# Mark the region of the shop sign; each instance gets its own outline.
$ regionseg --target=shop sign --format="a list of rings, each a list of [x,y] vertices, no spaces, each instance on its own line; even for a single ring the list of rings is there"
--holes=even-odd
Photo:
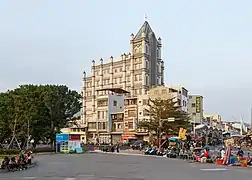
[[[67,134],[56,134],[56,142],[68,141],[69,137],[69,135]]]
[[[201,111],[201,106],[200,97],[196,97],[196,113],[200,113]]]
[[[80,135],[70,135],[69,138],[70,141],[80,141]]]

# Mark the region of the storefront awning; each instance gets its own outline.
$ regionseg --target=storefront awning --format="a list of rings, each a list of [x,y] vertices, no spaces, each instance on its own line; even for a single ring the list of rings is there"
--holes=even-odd
[[[134,135],[122,135],[122,139],[125,140],[133,139],[137,139],[138,138]]]

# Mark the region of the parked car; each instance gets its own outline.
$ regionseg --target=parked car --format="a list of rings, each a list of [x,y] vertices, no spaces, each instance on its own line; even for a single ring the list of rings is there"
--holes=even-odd
[[[135,150],[140,150],[140,143],[142,146],[143,149],[144,147],[147,143],[146,142],[141,140],[138,140],[134,142],[131,146],[132,149]]]

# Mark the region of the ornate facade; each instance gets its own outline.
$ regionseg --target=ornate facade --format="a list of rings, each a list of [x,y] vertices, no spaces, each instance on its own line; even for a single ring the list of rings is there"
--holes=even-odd
[[[157,39],[148,22],[146,20],[136,35],[131,34],[130,39],[130,52],[121,55],[120,59],[115,59],[112,55],[106,63],[101,57],[99,63],[93,59],[91,68],[92,72],[91,76],[87,76],[85,71],[83,74],[83,87],[82,91],[83,97],[83,108],[81,114],[81,125],[88,128],[88,139],[92,139],[100,138],[100,140],[98,141],[108,141],[109,137],[111,133],[107,132],[108,121],[110,117],[110,112],[108,112],[108,101],[104,101],[105,105],[101,109],[100,105],[101,101],[97,102],[101,98],[106,97],[110,94],[119,94],[119,91],[115,92],[115,90],[122,90],[123,95],[125,98],[125,102],[129,103],[135,99],[137,104],[137,99],[147,95],[148,89],[154,86],[164,85],[164,63],[161,56],[162,45],[161,38]],[[131,124],[131,122],[124,122],[122,127],[119,128],[125,131],[125,124]],[[127,111],[128,103],[123,109],[124,112]],[[129,118],[128,113],[125,117]],[[103,134],[105,138],[101,138]]]

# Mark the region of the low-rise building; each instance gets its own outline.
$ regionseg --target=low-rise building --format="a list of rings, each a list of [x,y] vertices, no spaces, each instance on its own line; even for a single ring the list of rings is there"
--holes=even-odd
[[[118,143],[124,130],[124,100],[125,94],[129,93],[128,92],[122,89],[118,88],[105,88],[103,89],[97,90],[101,95],[97,97],[96,102],[97,102],[96,106],[97,108],[95,109],[97,116],[93,124],[90,122],[88,128],[89,134],[93,134],[92,135],[87,141],[92,142],[96,141],[96,143]]]
[[[149,95],[150,99],[169,99],[174,98],[174,102],[175,100],[178,104],[177,105],[181,106],[181,110],[185,112],[188,112],[188,90],[182,86],[173,87],[159,86],[154,88],[153,88],[149,90]]]
[[[206,125],[210,126],[214,128],[218,128],[220,129],[222,128],[221,115],[217,114],[206,114],[202,115],[204,116],[204,124],[208,124]]]

